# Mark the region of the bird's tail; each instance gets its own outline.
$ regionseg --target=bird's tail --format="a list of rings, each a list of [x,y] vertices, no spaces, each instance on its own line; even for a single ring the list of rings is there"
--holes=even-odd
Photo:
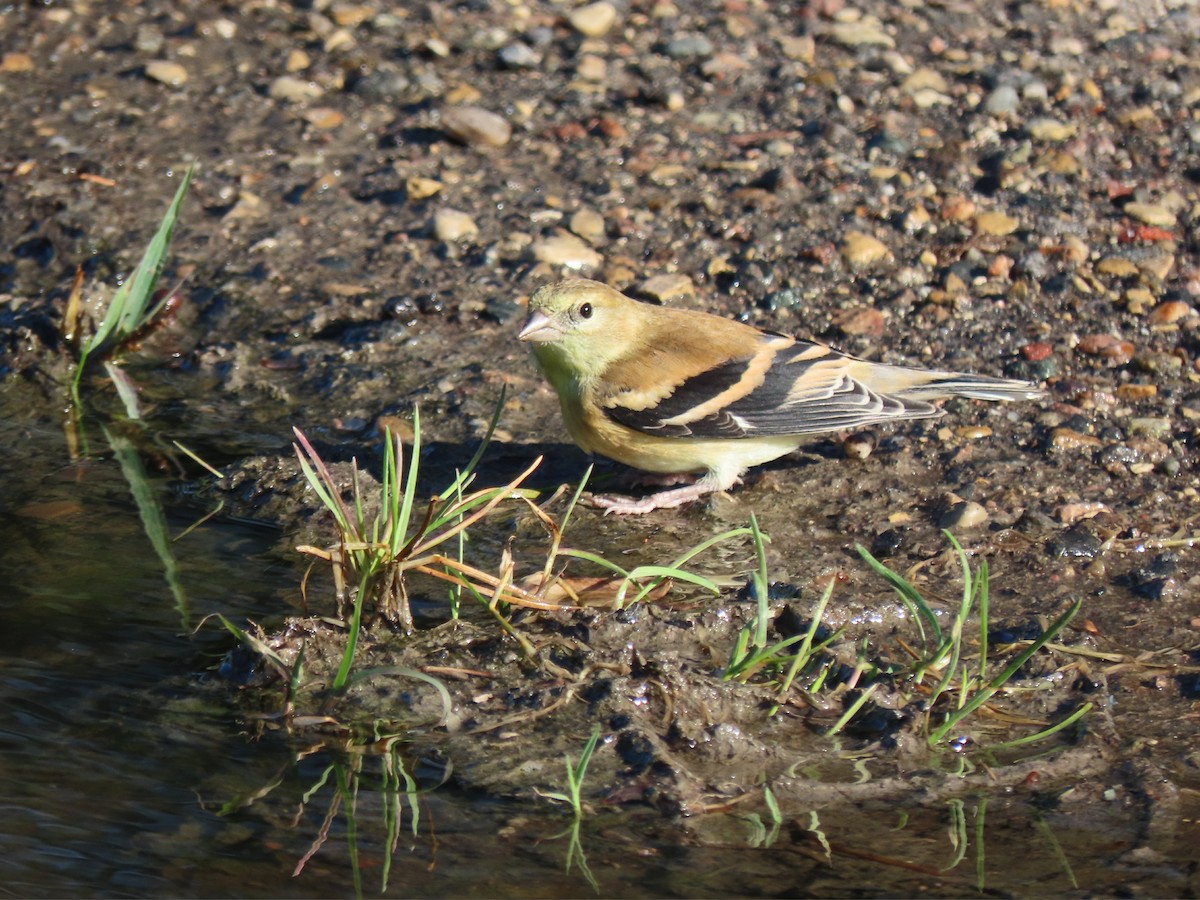
[[[956,396],[992,401],[1034,400],[1044,396],[1045,392],[1033,384],[1024,381],[950,372],[924,372],[920,380],[912,379],[909,384],[895,391],[895,396],[905,399],[926,401]]]

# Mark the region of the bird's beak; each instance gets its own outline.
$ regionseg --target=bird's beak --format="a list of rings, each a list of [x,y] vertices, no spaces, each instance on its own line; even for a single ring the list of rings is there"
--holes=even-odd
[[[530,313],[518,335],[519,340],[538,343],[555,341],[561,337],[561,332],[550,317],[540,310],[536,310]]]

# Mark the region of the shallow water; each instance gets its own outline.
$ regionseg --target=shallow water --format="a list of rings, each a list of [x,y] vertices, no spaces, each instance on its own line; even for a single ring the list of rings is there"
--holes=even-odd
[[[126,450],[122,466],[99,431],[90,432],[92,457],[72,464],[58,423],[10,418],[4,428],[10,450],[1,465],[0,553],[5,574],[0,692],[6,714],[0,722],[0,881],[13,896],[324,896],[384,893],[394,896],[558,896],[594,893],[579,857],[571,857],[568,814],[541,798],[499,799],[456,787],[434,760],[408,757],[401,742],[376,744],[395,753],[350,753],[239,718],[233,702],[237,689],[217,672],[234,641],[207,616],[218,611],[237,621],[279,622],[302,574],[298,561],[280,553],[276,531],[215,517],[180,537],[207,509],[175,491],[171,464],[149,476],[145,462],[168,457]],[[1069,805],[998,786],[996,791],[950,800],[845,804],[773,826],[759,799],[719,815],[677,821],[639,805],[592,809],[579,830],[579,848],[602,896],[647,896],[960,894],[984,888],[1030,896],[1072,893],[1140,883],[1151,893],[1186,891],[1189,877],[1183,854],[1194,796],[1173,807],[1180,816],[1147,843],[1145,810],[1127,799],[1075,815]],[[157,510],[174,540],[167,555],[150,540]],[[131,478],[154,502],[134,503]]]

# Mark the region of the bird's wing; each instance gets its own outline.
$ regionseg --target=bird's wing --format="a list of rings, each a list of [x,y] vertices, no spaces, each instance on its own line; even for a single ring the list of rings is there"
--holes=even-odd
[[[939,415],[938,409],[923,400],[897,397],[872,390],[862,380],[873,364],[849,357],[823,345],[764,333],[751,353],[717,362],[698,371],[683,365],[673,367],[684,374],[672,381],[665,375],[672,370],[669,357],[661,361],[657,397],[647,404],[649,391],[630,391],[618,377],[609,382],[598,398],[601,408],[612,421],[644,433],[666,437],[725,438],[807,434],[833,431],[899,418],[917,418]]]

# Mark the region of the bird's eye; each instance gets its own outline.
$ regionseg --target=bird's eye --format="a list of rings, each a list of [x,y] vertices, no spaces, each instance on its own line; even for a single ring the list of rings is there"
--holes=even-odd
[[[587,319],[591,317],[594,309],[590,303],[583,303],[579,309],[579,314],[582,318]]]

